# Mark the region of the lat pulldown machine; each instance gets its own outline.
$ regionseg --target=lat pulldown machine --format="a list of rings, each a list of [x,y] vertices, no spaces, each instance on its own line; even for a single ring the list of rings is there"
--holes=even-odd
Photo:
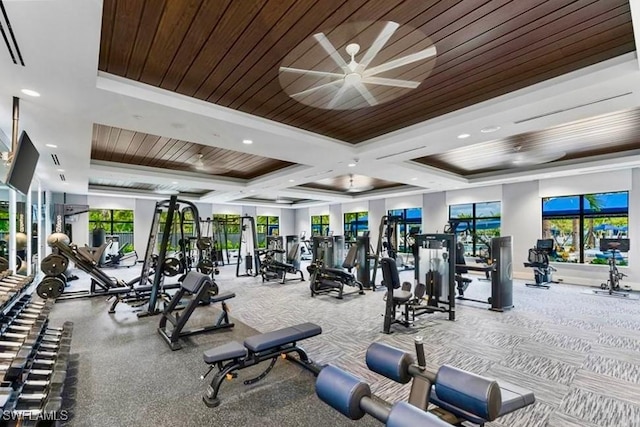
[[[236,277],[251,276],[256,277],[260,272],[260,260],[257,239],[256,227],[254,218],[246,215],[241,218],[241,232],[236,269]],[[240,266],[244,260],[245,273],[240,273]]]

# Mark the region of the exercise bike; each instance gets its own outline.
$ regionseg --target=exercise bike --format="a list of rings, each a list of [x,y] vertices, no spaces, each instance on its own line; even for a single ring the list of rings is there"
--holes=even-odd
[[[629,239],[601,239],[600,244],[600,251],[611,254],[608,260],[609,272],[607,282],[601,283],[601,291],[594,291],[595,293],[603,294],[605,293],[612,296],[627,297],[630,295],[628,286],[623,286],[624,290],[621,287],[620,282],[626,275],[618,270],[616,262],[616,254],[620,254],[629,250]]]

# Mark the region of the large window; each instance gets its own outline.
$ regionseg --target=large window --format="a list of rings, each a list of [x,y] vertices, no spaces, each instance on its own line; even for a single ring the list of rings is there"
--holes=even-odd
[[[542,218],[543,238],[553,238],[555,242],[555,247],[551,257],[553,261],[579,263],[606,264],[609,254],[601,252],[599,248],[600,238],[628,238],[628,192],[605,193],[542,198]],[[627,265],[627,253],[622,253],[618,264]]]
[[[501,216],[501,201],[490,202],[474,203],[454,205],[450,205],[449,210],[449,216],[450,220],[460,220],[460,225],[457,231],[465,248],[465,255],[472,256],[488,256],[491,238],[500,236]]]
[[[279,235],[279,216],[257,216],[257,220],[256,225],[257,231],[258,247],[262,248],[266,248],[266,236],[275,236]]]
[[[344,214],[344,233],[345,241],[351,241],[355,240],[355,237],[363,235],[364,232],[368,230],[368,212],[353,212]]]
[[[133,250],[134,236],[134,210],[102,209],[91,209],[89,212],[89,226],[90,232],[96,228],[100,228],[104,229],[107,236],[113,236],[118,238],[119,246],[121,248],[126,244],[130,244],[129,248]]]
[[[327,236],[329,232],[329,215],[315,215],[311,217],[311,236]]]
[[[241,237],[240,228],[240,215],[234,214],[213,214],[212,218],[214,221],[213,227],[217,227],[214,230],[214,238],[220,241],[220,245],[221,249],[239,249],[240,235]],[[224,241],[225,237],[225,227],[226,229],[226,242]]]
[[[422,213],[422,208],[411,208],[409,209],[388,210],[388,216],[397,218],[397,228],[393,231],[396,235],[398,244],[397,252],[410,253],[413,242],[413,236],[421,233]]]

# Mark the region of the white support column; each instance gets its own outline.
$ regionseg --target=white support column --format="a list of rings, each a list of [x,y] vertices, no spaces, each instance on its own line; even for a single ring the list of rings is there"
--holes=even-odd
[[[33,182],[30,186],[26,196],[25,207],[25,230],[27,238],[26,247],[26,253],[27,273],[28,276],[32,274],[32,266],[33,262],[32,243],[33,239],[32,234],[32,193]]]
[[[40,181],[38,181],[37,190],[38,193],[37,198],[37,209],[36,216],[37,232],[37,236],[38,266],[44,257],[45,253],[44,243],[47,235],[43,236],[46,232],[46,228],[42,220],[43,199],[42,195],[42,190]]]
[[[9,189],[9,236],[8,243],[9,269],[15,273],[17,271],[16,266],[16,259],[17,255],[16,244],[16,235],[17,229],[16,225],[17,211],[17,198],[16,191],[12,189]]]
[[[636,51],[637,52],[640,45],[640,0],[629,0],[630,9],[632,18],[632,23],[634,31],[634,36]],[[640,55],[637,54],[638,61],[640,61]],[[640,62],[639,67],[640,69]]]

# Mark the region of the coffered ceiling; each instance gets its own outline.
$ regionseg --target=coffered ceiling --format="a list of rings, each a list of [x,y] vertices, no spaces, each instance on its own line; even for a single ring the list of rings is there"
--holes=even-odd
[[[634,42],[640,19],[628,0],[322,0],[66,0],[62,2],[4,2],[25,66],[13,62],[8,52],[0,53],[0,130],[11,135],[12,96],[21,97],[20,128],[27,130],[41,154],[37,172],[41,183],[53,191],[135,197],[176,191],[201,202],[299,207],[373,199],[640,166],[637,129],[640,106],[640,67]],[[33,99],[20,92],[26,87],[42,95]],[[0,142],[10,144],[0,131]]]
[[[440,1],[340,0],[253,0],[241,1],[219,0],[154,1],[134,0],[104,0],[99,70],[352,143],[358,143],[635,50],[630,8],[627,0],[479,1],[444,0]],[[357,60],[361,61],[376,35],[367,30],[374,21],[393,21],[400,25],[371,62],[371,67],[415,53],[415,29],[425,35],[437,49],[433,70],[417,88],[388,102],[348,111],[330,111],[305,105],[288,96],[281,86],[279,69],[288,54],[307,41],[297,57],[304,56],[307,69],[327,72],[342,72],[338,64],[308,39],[322,32],[345,62],[350,59],[344,48],[350,43],[359,43],[362,49]],[[412,80],[424,61],[418,61],[394,70],[394,77]],[[393,88],[365,83],[379,98]]]

